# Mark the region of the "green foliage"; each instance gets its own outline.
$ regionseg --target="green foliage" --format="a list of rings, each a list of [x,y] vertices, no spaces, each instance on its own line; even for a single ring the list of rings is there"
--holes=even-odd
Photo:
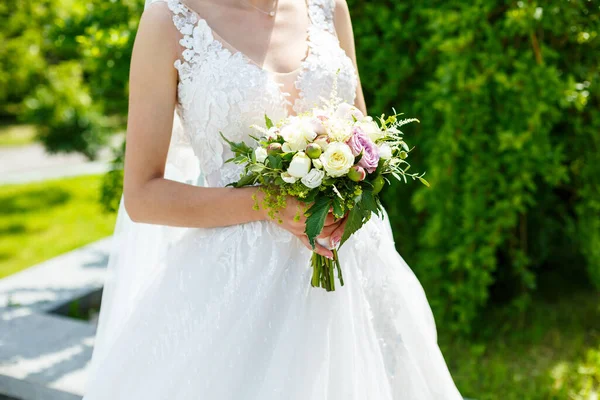
[[[596,55],[600,52],[600,11],[596,2],[578,0],[567,2],[504,2],[491,0],[468,2],[363,2],[349,0],[356,36],[359,66],[370,113],[376,115],[395,107],[421,119],[418,129],[406,133],[416,148],[412,161],[427,171],[432,188],[395,184],[384,196],[401,251],[424,284],[437,317],[450,323],[443,326],[466,333],[489,302],[510,304],[515,312],[526,308],[537,281],[550,268],[565,268],[576,274],[583,270],[578,265],[587,266],[588,278],[600,288],[600,141],[599,66]]]
[[[125,114],[127,107],[127,88],[129,63],[136,27],[143,8],[143,0],[122,0],[118,2],[101,0],[76,1],[72,0],[7,0],[0,3],[0,19],[8,22],[0,26],[0,90],[0,115],[19,118],[24,121],[38,124],[43,127],[39,137],[51,152],[80,152],[93,159],[107,138],[106,119],[100,115]]]

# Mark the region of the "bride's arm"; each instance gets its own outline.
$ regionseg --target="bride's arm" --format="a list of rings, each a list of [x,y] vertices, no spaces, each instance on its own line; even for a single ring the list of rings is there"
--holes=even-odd
[[[353,62],[357,72],[358,72],[358,68],[357,64],[353,31],[350,14],[346,0],[335,0],[334,23],[338,38],[341,46],[345,51],[348,56]],[[355,106],[361,110],[366,116],[367,112],[360,78],[359,76],[355,101]]]
[[[179,35],[171,20],[171,15],[164,2],[158,2],[147,9],[141,19],[132,55],[130,77],[130,90],[124,180],[124,202],[129,216],[136,222],[174,226],[212,228],[239,224],[267,219],[266,212],[254,210],[253,194],[262,195],[258,188],[204,188],[164,179],[164,170],[171,136],[177,88],[177,72],[173,64],[180,54]],[[281,211],[282,227],[298,237],[308,247],[308,242],[304,234],[305,219],[294,221],[298,203],[290,198],[286,209]],[[331,251],[319,246],[316,251],[324,256],[332,256]],[[327,221],[331,226],[334,221]]]

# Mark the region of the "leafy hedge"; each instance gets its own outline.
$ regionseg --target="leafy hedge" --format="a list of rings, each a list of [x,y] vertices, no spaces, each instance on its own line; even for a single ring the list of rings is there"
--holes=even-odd
[[[455,331],[468,332],[490,301],[508,304],[519,310],[525,308],[541,277],[550,271],[581,276],[600,287],[600,110],[599,98],[600,8],[596,2],[583,0],[556,2],[477,0],[471,2],[371,1],[348,0],[353,18],[361,76],[371,114],[389,113],[392,107],[422,120],[422,125],[405,131],[418,150],[412,153],[413,163],[428,171],[431,190],[414,185],[397,185],[387,193],[386,204],[397,235],[398,248],[423,282],[438,318],[446,321]],[[15,114],[43,125],[42,139],[51,151],[79,151],[92,158],[106,138],[104,114],[125,114],[129,56],[143,1],[8,0],[0,3],[0,17],[9,23],[0,25],[0,85],[9,89],[0,93],[0,115]],[[120,175],[107,175],[103,199],[114,209]]]
[[[586,265],[589,280],[600,288],[600,109],[599,99],[600,9],[596,2],[577,0],[566,2],[505,2],[501,1],[447,2],[391,1],[367,2],[349,0],[354,22],[360,68],[371,113],[387,112],[393,106],[421,119],[422,123],[410,139],[423,159],[413,164],[424,165],[433,188],[397,186],[386,198],[394,226],[398,245],[425,285],[437,316],[451,322],[454,330],[467,331],[491,298],[523,309],[540,276],[550,269],[561,269],[566,273],[579,274]]]

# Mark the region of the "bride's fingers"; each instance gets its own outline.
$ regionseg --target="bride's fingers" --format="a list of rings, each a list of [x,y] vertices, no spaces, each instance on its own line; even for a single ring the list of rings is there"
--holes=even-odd
[[[328,226],[336,223],[337,222],[338,222],[332,213],[328,213],[328,214],[325,220],[324,226]]]
[[[327,249],[319,244],[315,242],[315,249],[313,250],[306,235],[297,235],[297,236],[308,249],[315,252],[320,255],[331,259],[333,258],[333,254],[331,250]]]
[[[324,227],[319,236],[317,237],[324,238],[330,237],[333,232],[337,230],[339,226],[343,223],[343,220],[339,220],[332,224]]]
[[[347,218],[344,218],[338,226],[332,231],[330,236],[331,238],[331,242],[333,247],[338,247],[339,243],[340,242],[343,235],[347,220]]]

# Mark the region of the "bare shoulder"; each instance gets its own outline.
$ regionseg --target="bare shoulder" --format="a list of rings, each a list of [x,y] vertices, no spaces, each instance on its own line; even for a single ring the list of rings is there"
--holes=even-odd
[[[346,0],[331,0],[335,2],[334,11],[334,22],[336,29],[337,33],[351,31],[351,19],[350,14],[349,7]]]
[[[339,19],[349,19],[350,17],[349,7],[347,3],[347,0],[332,0],[335,4],[334,9],[334,13],[336,21]]]
[[[179,47],[178,43],[181,36],[173,22],[173,15],[165,1],[156,1],[146,8],[141,17],[136,37],[136,43],[134,47],[134,52],[140,53],[147,57],[163,58],[166,56],[170,59],[174,60],[177,58]]]

